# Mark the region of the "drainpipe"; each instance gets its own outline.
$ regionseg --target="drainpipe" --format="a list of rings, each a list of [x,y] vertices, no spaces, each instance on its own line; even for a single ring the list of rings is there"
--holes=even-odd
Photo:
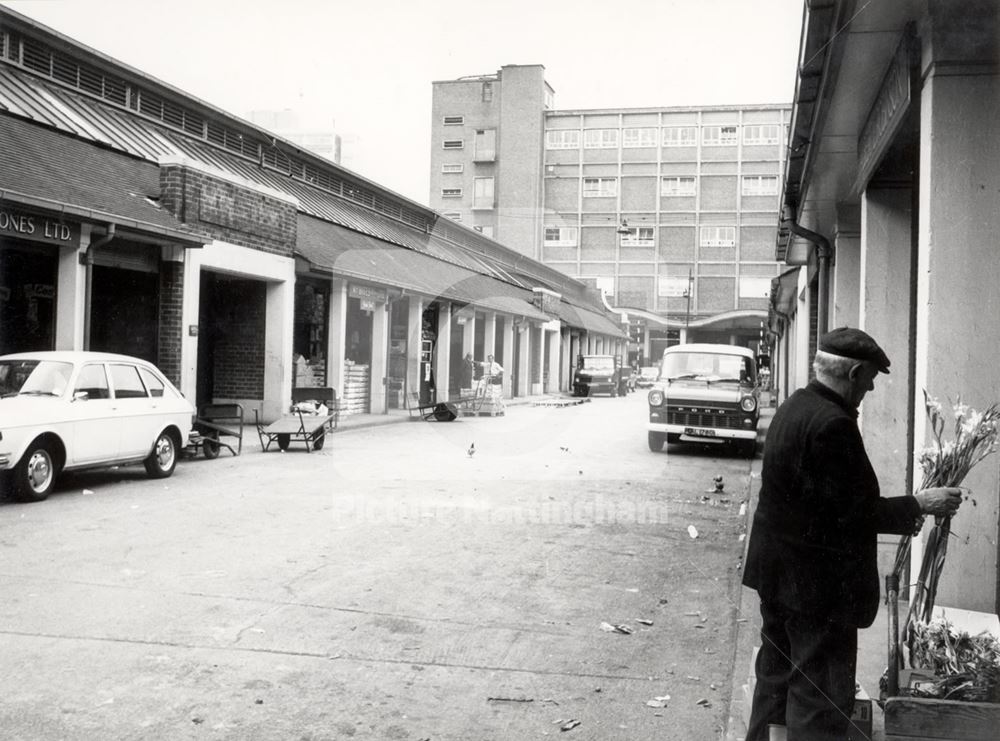
[[[115,224],[109,222],[105,235],[95,242],[90,242],[80,260],[85,266],[84,318],[83,339],[83,350],[90,350],[91,313],[92,295],[92,273],[95,250],[106,245],[114,239],[116,230]]]
[[[798,224],[795,220],[794,210],[787,205],[783,214],[783,221],[791,233],[804,239],[814,244],[817,252],[818,270],[817,327],[817,337],[823,336],[828,329],[828,313],[829,309],[828,288],[828,279],[829,263],[833,253],[829,240],[825,237]]]

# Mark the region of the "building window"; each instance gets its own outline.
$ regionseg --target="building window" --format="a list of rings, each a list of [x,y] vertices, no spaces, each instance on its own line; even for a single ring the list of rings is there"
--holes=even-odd
[[[623,132],[622,144],[624,148],[657,147],[657,128],[625,128]]]
[[[747,196],[770,196],[778,194],[778,176],[743,176],[742,181],[742,195]]]
[[[464,125],[464,115],[452,115],[448,116],[443,116],[443,124],[446,126]]]
[[[668,298],[682,298],[687,297],[692,282],[688,276],[662,276],[658,278],[658,296]]]
[[[584,131],[584,148],[590,149],[597,148],[616,148],[618,145],[618,129],[589,129]]]
[[[491,225],[479,225],[472,227],[477,231],[481,233],[490,238],[493,238],[494,234],[494,227]]]
[[[484,81],[482,84],[482,102],[491,102],[493,99],[493,85],[491,81]]]
[[[627,229],[627,233],[621,235],[621,246],[650,247],[654,246],[654,231],[653,227],[631,227]]]
[[[702,226],[700,230],[700,245],[704,247],[720,246],[724,247],[731,246],[735,246],[735,226]]]
[[[735,146],[738,142],[737,126],[733,125],[731,126],[708,126],[703,128],[702,141],[703,145],[708,146]]]
[[[777,124],[768,124],[766,125],[746,125],[743,127],[744,131],[744,144],[751,145],[771,145],[779,143],[780,135],[780,126]]]
[[[441,171],[443,173],[462,173],[464,170],[464,164],[460,163],[443,163]]]
[[[770,298],[771,292],[771,277],[741,277],[739,280],[739,298],[758,298],[765,299]]]
[[[617,196],[617,178],[584,178],[583,183],[583,197],[613,197]]]
[[[474,195],[473,208],[493,208],[494,204],[494,177],[478,177],[474,179]]]
[[[661,180],[661,196],[667,197],[688,196],[694,196],[696,193],[695,178],[691,177],[680,176],[663,177]]]
[[[664,128],[662,140],[664,147],[684,147],[697,145],[697,128],[692,126],[686,127],[674,127]]]
[[[577,227],[555,227],[547,226],[544,230],[544,246],[577,246]]]
[[[462,197],[463,192],[462,188],[442,188],[441,194],[443,198],[458,198]]]
[[[546,149],[578,149],[580,144],[580,130],[550,130],[546,132]]]
[[[460,139],[456,140],[443,140],[443,149],[464,149],[464,140]]]
[[[457,222],[462,222],[462,217],[461,212],[453,211],[447,211],[442,213],[443,216]]]
[[[495,159],[496,129],[487,129],[485,130],[477,130],[475,135],[474,158],[477,161],[492,161]]]

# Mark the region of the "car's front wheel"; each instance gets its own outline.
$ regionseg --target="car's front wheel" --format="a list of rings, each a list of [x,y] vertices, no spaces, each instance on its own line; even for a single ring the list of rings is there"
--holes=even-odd
[[[658,452],[662,450],[664,439],[663,433],[658,432],[648,431],[648,448],[653,452]]]
[[[56,465],[51,448],[46,443],[32,443],[12,472],[11,479],[11,492],[14,499],[25,502],[39,502],[45,500],[53,488],[56,476]]]
[[[147,474],[152,478],[165,478],[171,476],[176,465],[178,445],[174,436],[169,431],[162,431],[158,437],[149,456],[145,459],[144,464]]]

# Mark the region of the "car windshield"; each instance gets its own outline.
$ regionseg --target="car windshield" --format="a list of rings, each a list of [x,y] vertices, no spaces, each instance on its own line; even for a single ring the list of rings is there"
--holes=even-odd
[[[614,370],[614,359],[611,357],[584,357],[583,362],[582,369],[587,372],[610,372]]]
[[[750,358],[734,355],[700,352],[676,352],[665,355],[663,359],[661,377],[671,380],[686,379],[702,379],[714,381],[754,382],[754,369]]]
[[[0,396],[4,397],[18,395],[43,395],[60,396],[64,393],[73,368],[72,363],[30,359],[0,360]]]

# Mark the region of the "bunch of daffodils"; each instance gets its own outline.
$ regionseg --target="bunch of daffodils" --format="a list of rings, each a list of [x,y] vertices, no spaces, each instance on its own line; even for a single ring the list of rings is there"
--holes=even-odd
[[[962,403],[960,398],[952,407],[953,427],[951,439],[945,440],[946,430],[949,426],[940,403],[924,392],[925,406],[933,441],[921,454],[919,460],[924,475],[919,489],[938,487],[958,487],[975,465],[997,450],[1000,425],[1000,406],[993,404],[983,412],[979,412]],[[902,637],[912,649],[914,638],[922,633],[914,629],[914,621],[920,621],[924,626],[930,623],[940,576],[944,566],[950,534],[951,516],[935,517],[935,523],[928,537],[919,574],[913,586],[914,590],[909,612],[903,627]],[[904,536],[898,545],[893,574],[901,575],[909,556],[911,536]],[[919,533],[924,521],[922,516],[916,524],[915,534]]]

